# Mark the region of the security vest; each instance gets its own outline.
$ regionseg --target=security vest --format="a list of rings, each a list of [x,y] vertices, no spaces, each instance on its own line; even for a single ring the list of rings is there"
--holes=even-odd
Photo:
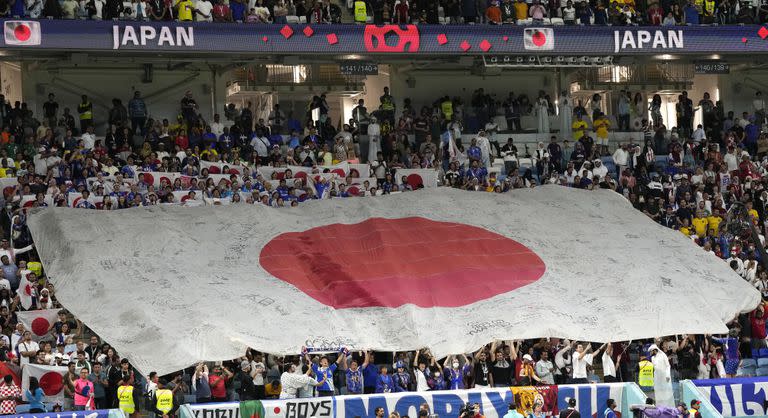
[[[689,418],[695,418],[697,413],[700,411],[691,407],[688,412],[689,412]]]
[[[704,14],[708,16],[712,16],[714,15],[715,7],[715,1],[713,0],[705,0],[704,3]]]
[[[381,109],[387,111],[394,110],[394,105],[392,102],[390,97],[386,97],[381,104]]]
[[[354,2],[354,18],[355,22],[361,23],[365,23],[367,20],[367,13],[366,2],[358,0]]]
[[[133,398],[133,386],[118,386],[117,393],[119,404],[119,409],[126,413],[130,414],[134,413],[135,409]]]
[[[80,103],[78,106],[78,110],[80,114],[80,116],[79,116],[81,120],[90,120],[93,118],[92,113],[92,106],[91,102],[87,102],[85,103]]]
[[[654,366],[650,361],[646,360],[639,361],[639,367],[638,382],[639,386],[647,388],[654,386]]]
[[[171,390],[165,389],[160,390],[156,390],[155,394],[156,400],[156,408],[162,412],[167,415],[173,408],[173,394]]]
[[[453,106],[452,101],[448,100],[441,103],[441,110],[444,115],[446,120],[450,120],[452,119],[453,111]]]

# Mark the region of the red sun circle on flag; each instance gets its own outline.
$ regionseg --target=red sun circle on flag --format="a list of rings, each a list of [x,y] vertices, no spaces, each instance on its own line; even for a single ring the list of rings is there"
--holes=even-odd
[[[547,269],[543,260],[531,250],[519,242],[479,227],[459,223],[434,221],[420,217],[395,219],[373,218],[355,224],[331,224],[302,231],[280,234],[265,245],[260,254],[260,263],[265,270],[277,278],[293,285],[317,301],[335,308],[398,307],[409,303],[423,308],[463,306],[509,292],[539,280]]]
[[[19,41],[23,41],[21,42],[27,41],[31,37],[32,33],[28,25],[20,24],[14,28],[14,37]]]
[[[62,375],[56,372],[48,372],[39,377],[39,383],[41,388],[46,396],[52,396],[57,394],[63,390],[63,384]]]
[[[410,186],[414,189],[418,188],[419,186],[423,186],[424,183],[422,177],[418,174],[414,173],[409,175],[406,179],[409,186]]]
[[[50,328],[50,322],[46,318],[38,317],[33,320],[31,324],[31,330],[35,335],[39,336],[43,336],[47,333]]]
[[[533,35],[532,36],[532,42],[538,47],[539,47],[543,46],[546,42],[546,35],[541,31],[535,31]]]
[[[281,410],[281,408],[277,406],[275,407],[274,408],[274,413],[276,414],[280,414]]]

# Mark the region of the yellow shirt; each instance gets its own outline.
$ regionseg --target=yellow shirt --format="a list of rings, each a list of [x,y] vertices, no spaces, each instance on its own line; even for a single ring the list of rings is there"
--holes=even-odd
[[[713,235],[718,235],[719,231],[719,225],[722,221],[723,219],[719,216],[710,216],[707,218],[709,230],[713,232]]]
[[[751,217],[754,224],[757,225],[758,219],[759,221],[759,216],[758,212],[754,209],[750,209],[748,212]]]
[[[3,178],[7,177],[6,169],[4,168],[0,168],[0,178]]]
[[[35,273],[37,277],[41,277],[42,275],[42,264],[39,262],[28,262],[27,264],[27,268],[31,271]]]
[[[608,129],[610,125],[610,120],[603,118],[594,121],[594,127],[598,138],[608,138]]]
[[[452,118],[453,113],[452,102],[450,101],[445,101],[441,103],[441,110],[446,120],[451,120]]]
[[[707,218],[698,218],[698,217],[693,219],[692,224],[697,236],[702,237],[706,236],[706,232],[708,227],[708,223]]]
[[[680,227],[679,230],[682,233],[686,236],[690,236],[690,227]]]
[[[519,20],[524,20],[528,18],[528,5],[524,2],[516,2],[514,4],[516,19]]]
[[[576,120],[572,123],[573,136],[573,140],[578,140],[582,138],[588,125],[587,125],[586,121],[582,121]]]
[[[194,6],[191,0],[179,0],[176,4],[178,8],[178,17],[179,21],[193,21],[193,14]]]

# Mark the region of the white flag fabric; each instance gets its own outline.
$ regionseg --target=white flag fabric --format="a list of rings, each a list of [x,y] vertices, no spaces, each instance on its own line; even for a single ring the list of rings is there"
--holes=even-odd
[[[407,182],[415,191],[420,185],[424,187],[438,187],[438,177],[436,169],[397,169],[396,174],[397,181],[399,184],[404,176]]]
[[[58,402],[63,404],[65,396],[64,389],[63,376],[68,371],[67,367],[30,364],[25,364],[22,369],[22,385],[21,389],[23,398],[26,401],[25,391],[29,388],[29,378],[34,377],[38,379],[40,387],[45,395],[45,401],[49,403],[54,403]]]
[[[19,301],[21,305],[25,310],[30,308],[33,304],[33,300],[37,295],[35,284],[29,281],[27,275],[22,274],[20,280],[19,287],[17,290],[17,294],[19,297]]]
[[[438,355],[469,352],[493,340],[556,337],[599,342],[627,340],[686,333],[724,333],[735,314],[756,308],[760,293],[734,273],[725,262],[695,246],[682,234],[655,224],[617,193],[546,186],[497,194],[434,188],[377,198],[335,199],[308,202],[295,208],[274,208],[262,205],[190,208],[166,206],[107,212],[55,208],[33,211],[28,221],[38,251],[62,304],[141,370],[168,373],[202,360],[225,360],[241,356],[246,346],[277,354],[299,353],[302,346],[398,351],[429,347]],[[109,306],[111,315],[103,315],[102,306]],[[111,237],[98,240],[106,229]]]
[[[49,332],[53,325],[57,320],[59,309],[47,309],[43,310],[21,311],[17,312],[17,319],[24,325],[25,329],[31,331],[34,340],[39,340],[51,334]]]

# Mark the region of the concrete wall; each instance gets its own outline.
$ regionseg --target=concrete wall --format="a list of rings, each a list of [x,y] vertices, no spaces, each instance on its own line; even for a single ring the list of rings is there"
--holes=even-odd
[[[557,99],[556,90],[556,76],[554,70],[540,69],[510,73],[494,76],[484,76],[472,75],[469,71],[461,72],[441,72],[439,68],[430,68],[426,69],[410,70],[394,69],[391,74],[390,91],[397,101],[398,109],[402,108],[402,100],[410,97],[417,112],[424,105],[432,104],[436,99],[447,94],[452,97],[457,96],[462,98],[465,104],[465,113],[469,110],[472,94],[476,89],[481,88],[501,101],[512,91],[517,95],[526,94],[533,100],[537,95],[539,90],[544,90],[551,95],[553,100]],[[408,85],[409,77],[412,82],[412,87]],[[374,103],[378,106],[378,95]]]
[[[5,97],[5,99],[9,101],[13,104],[16,101],[21,101],[22,95],[22,76],[20,63],[0,62],[0,90]]]
[[[54,93],[61,110],[68,106],[77,119],[76,109],[82,94],[87,94],[93,103],[97,133],[103,133],[112,98],[120,98],[125,105],[136,90],[140,91],[147,104],[151,117],[156,118],[173,120],[180,110],[180,101],[186,90],[191,91],[200,108],[202,115],[209,120],[212,116],[215,102],[216,111],[223,114],[225,92],[224,77],[218,76],[214,78],[209,68],[204,65],[191,65],[182,69],[169,70],[164,66],[154,65],[152,83],[143,83],[144,70],[140,64],[131,65],[89,64],[81,66],[64,65],[43,68],[25,62],[22,66],[23,81],[22,96],[36,115],[42,115],[42,104],[47,98],[48,93]]]

